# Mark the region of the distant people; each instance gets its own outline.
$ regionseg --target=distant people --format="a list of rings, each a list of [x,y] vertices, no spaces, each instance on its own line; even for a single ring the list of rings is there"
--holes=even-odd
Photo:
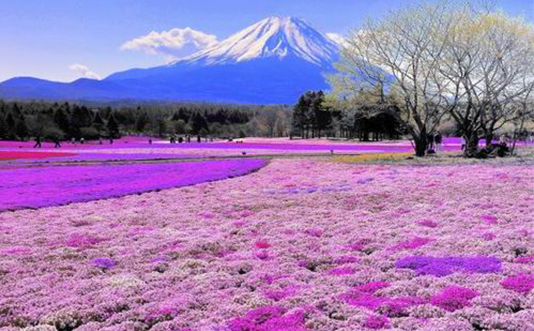
[[[463,153],[466,150],[467,146],[467,141],[465,135],[462,135],[461,140],[461,149]]]
[[[201,136],[199,135],[197,135],[197,142],[200,143],[201,143]]]
[[[99,137],[99,144],[102,145],[103,143],[102,139],[103,138]]]
[[[441,151],[442,148],[441,147],[443,140],[443,138],[440,132],[438,131],[436,135],[435,134],[434,139],[436,151]]]
[[[186,140],[187,138],[187,143],[190,143],[191,142],[191,138],[190,135],[187,135]]]
[[[150,137],[148,141],[151,146],[152,144],[152,138]]]
[[[171,135],[170,138],[170,144],[174,144],[176,143],[176,139],[174,135]]]
[[[111,146],[114,142],[113,138],[111,137],[110,136],[109,141],[109,142]]]
[[[505,147],[507,146],[507,139],[508,141],[506,134],[505,136],[504,134],[500,136],[499,143],[500,146]]]
[[[435,134],[431,133],[427,135],[428,149],[430,151],[434,151],[434,135]]]
[[[178,141],[180,144],[183,143],[183,137],[181,136],[179,136]]]
[[[75,137],[72,137],[71,140],[71,144],[75,145],[76,144],[76,140]]]
[[[35,140],[35,146],[34,144],[33,148],[42,148],[41,139],[40,135],[39,137],[38,135]]]
[[[83,138],[84,137],[80,138],[80,143],[83,144],[85,143],[85,139]]]
[[[55,146],[54,144],[54,148],[61,148],[60,139],[59,137],[54,137],[54,139],[53,139]]]

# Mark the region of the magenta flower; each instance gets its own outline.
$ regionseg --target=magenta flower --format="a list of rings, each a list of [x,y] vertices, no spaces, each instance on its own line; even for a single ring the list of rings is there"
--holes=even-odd
[[[514,260],[515,263],[525,264],[529,264],[534,262],[534,255],[529,255],[527,256],[523,256],[519,257]]]
[[[456,286],[452,286],[444,289],[442,293],[435,295],[430,298],[430,303],[443,309],[451,312],[456,310],[461,309],[470,305],[470,300],[478,296],[478,293],[470,289]]]
[[[481,215],[480,218],[483,221],[488,224],[493,225],[497,224],[497,217],[496,217],[492,215]]]
[[[262,249],[266,249],[271,247],[271,244],[266,241],[256,241],[255,244],[256,247]]]
[[[363,326],[370,329],[377,330],[381,329],[388,328],[390,327],[390,323],[388,318],[384,316],[380,316],[372,315],[368,317],[367,318],[364,323]]]
[[[528,294],[534,287],[534,275],[530,274],[518,274],[520,275],[510,276],[504,279],[501,284],[504,288],[520,293],[524,294]]]

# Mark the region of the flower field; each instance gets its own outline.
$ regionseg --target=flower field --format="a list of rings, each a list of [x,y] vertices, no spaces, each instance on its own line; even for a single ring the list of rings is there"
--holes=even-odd
[[[355,330],[460,331],[493,330],[534,331],[534,167],[522,165],[442,165],[430,166],[351,164],[322,159],[275,159],[260,170],[241,177],[137,195],[46,208],[0,213],[0,331],[47,331],[60,330],[91,331],[151,330],[156,331],[351,331]],[[139,176],[148,169],[138,168],[133,174],[105,165],[118,177],[105,190],[128,188],[128,176]],[[179,167],[169,174],[171,163],[151,172],[156,182],[163,176],[179,177]],[[87,179],[80,175],[72,184],[81,185]]]
[[[20,151],[4,151],[0,150],[0,161],[10,160],[25,159],[42,159],[54,157],[70,157],[75,155],[74,153],[52,152],[42,152]]]
[[[236,160],[155,164],[112,165],[98,166],[81,166],[31,167],[0,170],[2,177],[0,181],[0,211],[27,207],[34,208],[101,199],[175,187],[186,186],[211,181],[224,179],[245,174],[258,169],[265,165],[264,160],[245,159],[247,160]]]
[[[344,155],[382,153],[402,153],[411,152],[413,148],[408,141],[390,142],[379,142],[357,143],[337,142],[323,139],[313,140],[300,140],[253,138],[237,142],[229,142],[225,141],[196,143],[170,144],[165,141],[156,141],[151,145],[147,143],[147,138],[131,137],[126,137],[110,145],[105,143],[101,145],[94,142],[88,142],[84,145],[79,144],[63,143],[62,149],[54,149],[50,143],[43,143],[43,149],[32,149],[33,144],[29,142],[0,142],[0,161],[3,155],[10,155],[9,159],[17,159],[24,162],[50,162],[119,161],[169,159],[184,158],[207,158],[248,156],[305,155]],[[443,147],[443,151],[460,151],[460,145],[456,138],[448,138]]]

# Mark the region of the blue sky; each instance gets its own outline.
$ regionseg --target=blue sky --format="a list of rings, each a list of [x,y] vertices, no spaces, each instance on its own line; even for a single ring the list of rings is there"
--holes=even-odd
[[[92,77],[104,77],[114,72],[135,67],[149,67],[163,64],[199,47],[193,41],[205,46],[216,39],[221,40],[233,33],[266,17],[273,16],[294,16],[304,18],[322,32],[344,34],[351,28],[355,28],[367,17],[380,17],[390,9],[412,2],[411,0],[189,0],[0,0],[0,40],[2,47],[0,54],[0,81],[19,76],[31,76],[60,81],[70,81],[83,76]],[[530,22],[534,21],[534,0],[497,0],[497,6],[509,14],[525,16]],[[164,45],[158,48],[149,48],[146,43],[161,42],[162,38],[168,41],[184,40],[184,49],[179,42],[170,54]],[[150,38],[138,38],[147,35],[152,31],[159,32]],[[135,41],[128,47],[121,47],[129,41]],[[171,34],[158,33],[173,30]],[[187,26],[193,30],[181,30]]]

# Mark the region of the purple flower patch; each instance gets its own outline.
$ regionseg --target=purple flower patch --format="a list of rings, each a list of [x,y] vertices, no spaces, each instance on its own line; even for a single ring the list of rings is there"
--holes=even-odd
[[[440,277],[449,275],[457,272],[472,273],[493,273],[500,272],[501,268],[501,262],[499,259],[490,257],[446,257],[442,258],[423,256],[413,256],[400,259],[396,262],[396,268],[403,268],[415,270],[420,275],[432,275]]]
[[[177,187],[181,187],[230,178],[249,173],[266,165],[266,160],[249,159],[245,160],[234,160],[156,164],[115,165],[97,166],[77,166],[43,167],[37,171],[33,168],[16,168],[4,170],[0,183],[0,211],[24,208],[35,208],[69,204],[69,203],[90,201]]]
[[[105,269],[109,269],[117,265],[117,262],[112,259],[108,258],[96,258],[92,260],[93,265],[98,268]]]

